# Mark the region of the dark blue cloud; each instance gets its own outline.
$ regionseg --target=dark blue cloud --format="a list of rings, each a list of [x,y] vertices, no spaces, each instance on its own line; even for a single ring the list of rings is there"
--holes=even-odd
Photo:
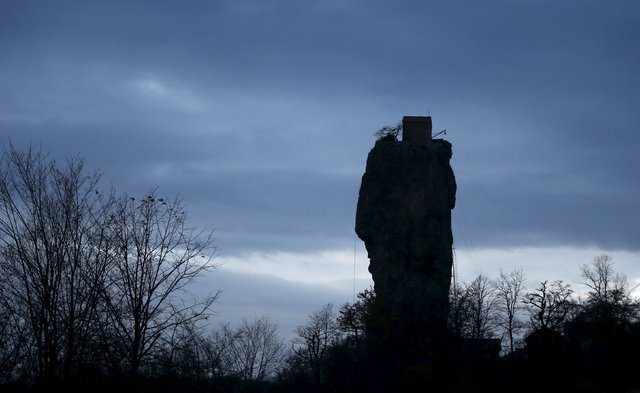
[[[91,168],[100,168],[120,192],[142,193],[156,185],[164,193],[182,193],[197,224],[216,229],[221,247],[230,254],[254,250],[297,250],[329,248],[351,237],[358,184],[376,128],[399,120],[402,115],[430,112],[438,129],[448,128],[460,187],[456,221],[466,218],[466,230],[477,246],[546,245],[587,245],[638,250],[639,210],[633,203],[640,195],[635,172],[640,160],[636,152],[640,139],[635,113],[640,97],[640,51],[640,6],[630,0],[606,4],[597,1],[491,2],[333,1],[319,2],[271,1],[163,2],[2,2],[0,11],[0,135],[22,145],[33,139],[57,156],[81,153]]]

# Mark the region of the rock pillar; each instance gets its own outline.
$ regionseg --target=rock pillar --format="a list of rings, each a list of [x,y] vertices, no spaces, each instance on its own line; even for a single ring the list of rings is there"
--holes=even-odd
[[[356,214],[356,234],[364,241],[370,261],[369,270],[374,280],[376,296],[376,315],[370,325],[369,334],[390,351],[399,359],[405,359],[408,364],[433,352],[437,342],[445,337],[452,266],[452,247],[451,212],[455,204],[456,184],[454,174],[449,162],[452,155],[451,143],[443,140],[431,138],[431,117],[412,117],[403,118],[404,129],[403,142],[385,138],[378,140],[368,156],[366,170],[362,178]]]

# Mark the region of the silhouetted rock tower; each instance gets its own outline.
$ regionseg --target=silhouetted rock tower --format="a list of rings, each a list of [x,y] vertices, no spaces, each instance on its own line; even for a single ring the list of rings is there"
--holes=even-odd
[[[455,204],[456,184],[454,174],[449,163],[452,153],[451,144],[445,140],[433,139],[431,117],[404,116],[402,142],[385,137],[378,140],[368,156],[366,170],[362,178],[356,214],[356,233],[365,243],[370,261],[369,269],[375,284],[377,317],[370,325],[370,335],[393,353],[385,356],[396,357],[405,365],[415,364],[431,354],[436,355],[438,343],[444,341],[447,321],[449,291],[452,267],[452,248],[451,211]]]

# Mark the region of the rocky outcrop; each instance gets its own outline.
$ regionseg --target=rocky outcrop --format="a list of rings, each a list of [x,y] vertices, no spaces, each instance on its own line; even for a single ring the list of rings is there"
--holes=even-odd
[[[377,299],[377,322],[371,324],[371,333],[401,351],[418,355],[430,350],[429,342],[444,337],[448,307],[448,293],[451,279],[452,253],[451,211],[455,204],[456,182],[449,161],[452,155],[451,143],[443,140],[432,140],[430,136],[430,118],[420,118],[429,120],[428,138],[416,143],[415,138],[404,142],[387,138],[378,140],[368,156],[366,170],[362,178],[356,216],[356,233],[365,243],[370,261],[369,270],[373,277]]]

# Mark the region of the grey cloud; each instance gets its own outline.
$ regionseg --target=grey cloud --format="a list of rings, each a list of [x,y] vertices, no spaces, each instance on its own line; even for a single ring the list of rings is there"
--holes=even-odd
[[[344,303],[352,301],[351,284],[345,285],[344,291],[324,285],[293,282],[267,275],[240,273],[228,270],[224,267],[209,274],[198,282],[195,292],[201,294],[214,292],[218,290],[222,291],[219,301],[213,307],[214,317],[210,320],[212,324],[227,322],[234,324],[245,318],[249,319],[257,315],[268,315],[275,316],[279,325],[281,334],[288,339],[293,337],[296,326],[304,324],[310,314],[329,302],[333,303],[336,311]],[[359,288],[365,289],[370,282],[358,282]]]
[[[405,115],[431,111],[437,128],[447,128],[454,147],[454,166],[460,183],[457,216],[464,208],[468,235],[478,247],[535,243],[582,245],[589,244],[638,250],[638,210],[632,202],[640,195],[634,172],[640,165],[636,149],[640,144],[635,109],[640,100],[638,4],[626,0],[605,6],[598,2],[482,2],[335,2],[323,6],[284,1],[238,3],[225,1],[176,5],[169,2],[80,4],[24,2],[0,4],[0,134],[19,143],[38,140],[55,155],[83,154],[91,167],[100,168],[119,191],[136,193],[158,185],[162,193],[182,193],[197,224],[216,228],[221,246],[231,253],[265,249],[296,250],[328,248],[351,237],[356,193],[374,130]],[[485,197],[489,195],[513,222],[513,226]]]

